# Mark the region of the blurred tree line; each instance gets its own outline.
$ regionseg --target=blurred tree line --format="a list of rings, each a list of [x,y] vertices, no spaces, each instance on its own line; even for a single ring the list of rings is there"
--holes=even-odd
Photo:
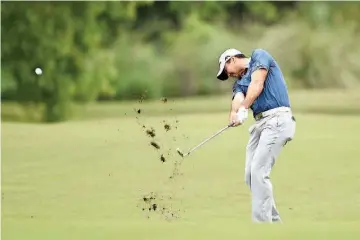
[[[124,100],[138,98],[145,93],[148,99],[168,97],[213,94],[229,91],[229,83],[221,83],[214,78],[217,71],[219,54],[228,47],[237,47],[249,55],[254,48],[266,48],[280,61],[290,87],[314,88],[335,87],[353,87],[359,85],[360,63],[359,31],[360,27],[360,4],[349,2],[216,2],[165,2],[147,1],[139,2],[131,1],[123,2],[1,2],[2,38],[1,101],[15,101],[28,106],[29,104],[42,106],[43,121],[51,122],[65,120],[71,116],[71,104],[75,102],[83,103],[103,100]],[[43,68],[43,74],[38,76],[33,70],[37,67]]]

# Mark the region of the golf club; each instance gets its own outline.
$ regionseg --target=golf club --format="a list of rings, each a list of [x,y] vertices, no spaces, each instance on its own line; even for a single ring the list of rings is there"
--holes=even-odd
[[[215,137],[223,132],[229,128],[232,127],[233,124],[230,124],[225,127],[221,129],[210,137],[206,139],[202,142],[188,151],[187,153],[183,153],[179,148],[176,149],[178,153],[181,157],[185,157],[187,156],[193,151],[197,149],[204,144]]]

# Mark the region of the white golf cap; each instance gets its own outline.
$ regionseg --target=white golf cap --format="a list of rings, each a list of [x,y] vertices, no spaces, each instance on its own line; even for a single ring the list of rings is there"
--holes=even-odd
[[[238,55],[242,55],[243,53],[236,49],[232,48],[231,49],[227,49],[227,50],[223,52],[219,58],[219,70],[217,74],[217,78],[222,81],[228,79],[228,75],[225,73],[224,69],[226,61],[227,61],[232,57]]]

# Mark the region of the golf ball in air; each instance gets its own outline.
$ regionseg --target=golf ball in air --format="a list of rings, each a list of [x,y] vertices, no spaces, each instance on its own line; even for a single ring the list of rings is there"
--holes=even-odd
[[[41,68],[37,68],[36,67],[35,72],[37,75],[41,75],[42,73],[42,72]]]

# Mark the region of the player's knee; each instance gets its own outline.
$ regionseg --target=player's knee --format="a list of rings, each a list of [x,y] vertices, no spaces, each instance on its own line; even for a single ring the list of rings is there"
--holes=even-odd
[[[251,173],[252,179],[251,178],[252,182],[256,181],[257,182],[261,182],[262,178],[262,174],[257,170],[256,169],[252,169]]]
[[[262,182],[264,182],[266,178],[266,174],[264,166],[259,166],[261,165],[254,164],[251,168],[251,173],[250,171],[251,177],[251,181]]]

